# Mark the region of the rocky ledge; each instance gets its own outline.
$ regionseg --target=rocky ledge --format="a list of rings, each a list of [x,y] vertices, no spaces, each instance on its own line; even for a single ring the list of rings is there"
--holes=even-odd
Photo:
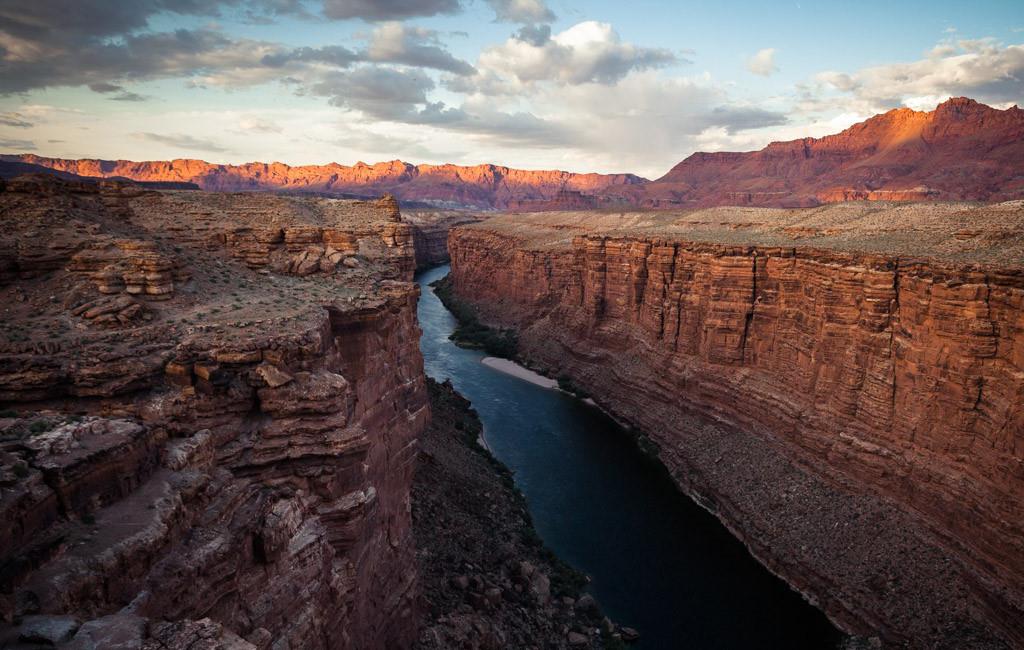
[[[5,326],[0,334],[0,576],[0,647],[139,648],[388,648],[409,646],[418,635],[416,572],[410,505],[416,439],[430,419],[416,324],[413,238],[393,199],[358,201],[149,190],[115,183],[81,183],[26,176],[0,186],[0,300]]]
[[[939,648],[1000,648],[1024,645],[1024,408],[1024,204],[1012,202],[982,207],[966,204],[842,204],[808,210],[722,208],[674,213],[560,213],[512,215],[454,229],[449,238],[454,291],[490,325],[515,328],[523,361],[554,376],[566,376],[618,419],[644,433],[680,487],[721,519],[759,558],[853,635],[880,638],[886,645]]]

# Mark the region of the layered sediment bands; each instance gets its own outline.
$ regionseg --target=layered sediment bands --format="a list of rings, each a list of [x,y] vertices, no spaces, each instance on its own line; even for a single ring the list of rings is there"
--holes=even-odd
[[[411,230],[399,221],[395,201],[362,202],[282,199],[270,197],[148,192],[126,197],[117,190],[58,185],[48,198],[17,184],[0,195],[0,208],[10,224],[3,247],[8,273],[1,287],[7,328],[0,353],[0,517],[0,644],[58,630],[72,648],[110,647],[116,638],[127,647],[338,648],[407,648],[418,635],[417,587],[409,502],[417,438],[430,419],[418,338]],[[106,298],[79,254],[115,236],[149,243],[138,249],[187,271],[167,295],[117,295],[145,309],[149,318],[124,322],[116,332],[95,326],[78,308]],[[32,233],[45,226],[67,235],[41,270]]]
[[[850,631],[928,647],[985,647],[1024,643],[1024,408],[1024,272],[1020,268],[926,260],[825,247],[757,246],[686,240],[684,235],[597,233],[553,223],[545,236],[510,223],[490,223],[453,230],[449,241],[455,290],[494,322],[517,327],[524,357],[554,374],[567,374],[612,413],[650,436],[679,484],[718,514],[762,559]]]
[[[484,217],[468,212],[444,212],[424,210],[402,210],[402,220],[411,226],[415,252],[416,268],[422,269],[441,264],[449,260],[447,245],[448,232],[454,227],[480,221]]]
[[[9,164],[24,164],[88,178],[117,178],[150,183],[193,183],[207,191],[263,191],[278,190],[340,195],[372,196],[390,192],[402,200],[426,203],[440,207],[486,209],[503,208],[515,202],[547,200],[564,191],[594,192],[616,185],[642,184],[646,179],[630,174],[575,173],[556,170],[523,170],[490,164],[470,166],[412,164],[397,160],[370,165],[360,162],[352,166],[333,163],[325,165],[291,166],[280,163],[249,163],[242,165],[223,165],[188,159],[137,162],[87,159],[77,160],[48,158],[27,154],[22,156],[0,155],[0,161]]]

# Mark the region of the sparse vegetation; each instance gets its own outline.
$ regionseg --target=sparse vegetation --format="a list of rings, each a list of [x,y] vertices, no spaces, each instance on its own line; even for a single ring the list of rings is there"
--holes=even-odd
[[[511,359],[515,357],[518,347],[518,340],[514,330],[493,328],[480,322],[474,308],[454,296],[449,278],[447,277],[432,283],[435,293],[445,306],[457,318],[458,324],[450,339],[462,347],[482,350],[491,355]]]

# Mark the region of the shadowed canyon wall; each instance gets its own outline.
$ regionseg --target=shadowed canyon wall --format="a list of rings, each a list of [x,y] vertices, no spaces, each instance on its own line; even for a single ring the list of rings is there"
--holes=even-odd
[[[8,324],[0,347],[0,510],[0,641],[49,639],[76,648],[388,648],[409,646],[418,634],[417,588],[409,499],[417,438],[430,419],[418,338],[411,229],[400,221],[395,201],[362,202],[140,191],[132,187],[84,185],[31,177],[8,184],[0,194],[0,210],[9,221],[0,249],[0,288]]]
[[[1003,643],[1024,644],[1024,305],[1024,273],[1020,269],[920,260],[897,256],[792,246],[768,247],[688,241],[681,236],[579,234],[537,244],[507,228],[486,223],[452,230],[449,242],[455,291],[492,322],[516,327],[524,359],[557,375],[567,375],[614,415],[651,437],[678,483],[723,519],[762,561],[822,606],[831,617],[850,631],[930,647],[999,647]]]

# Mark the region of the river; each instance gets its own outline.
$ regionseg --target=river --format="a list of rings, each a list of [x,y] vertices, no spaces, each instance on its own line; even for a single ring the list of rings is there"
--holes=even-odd
[[[719,521],[679,492],[658,463],[642,454],[626,433],[599,410],[567,394],[520,379],[482,363],[485,353],[459,348],[448,339],[456,322],[428,285],[448,273],[447,265],[428,270],[416,276],[422,291],[417,314],[423,331],[421,346],[427,374],[438,380],[450,379],[458,391],[470,400],[483,422],[485,440],[492,453],[514,473],[516,485],[525,495],[536,529],[549,548],[592,579],[589,589],[611,619],[641,631],[641,641],[632,647],[646,649],[701,649],[836,648],[842,636],[823,614],[759,564]]]

